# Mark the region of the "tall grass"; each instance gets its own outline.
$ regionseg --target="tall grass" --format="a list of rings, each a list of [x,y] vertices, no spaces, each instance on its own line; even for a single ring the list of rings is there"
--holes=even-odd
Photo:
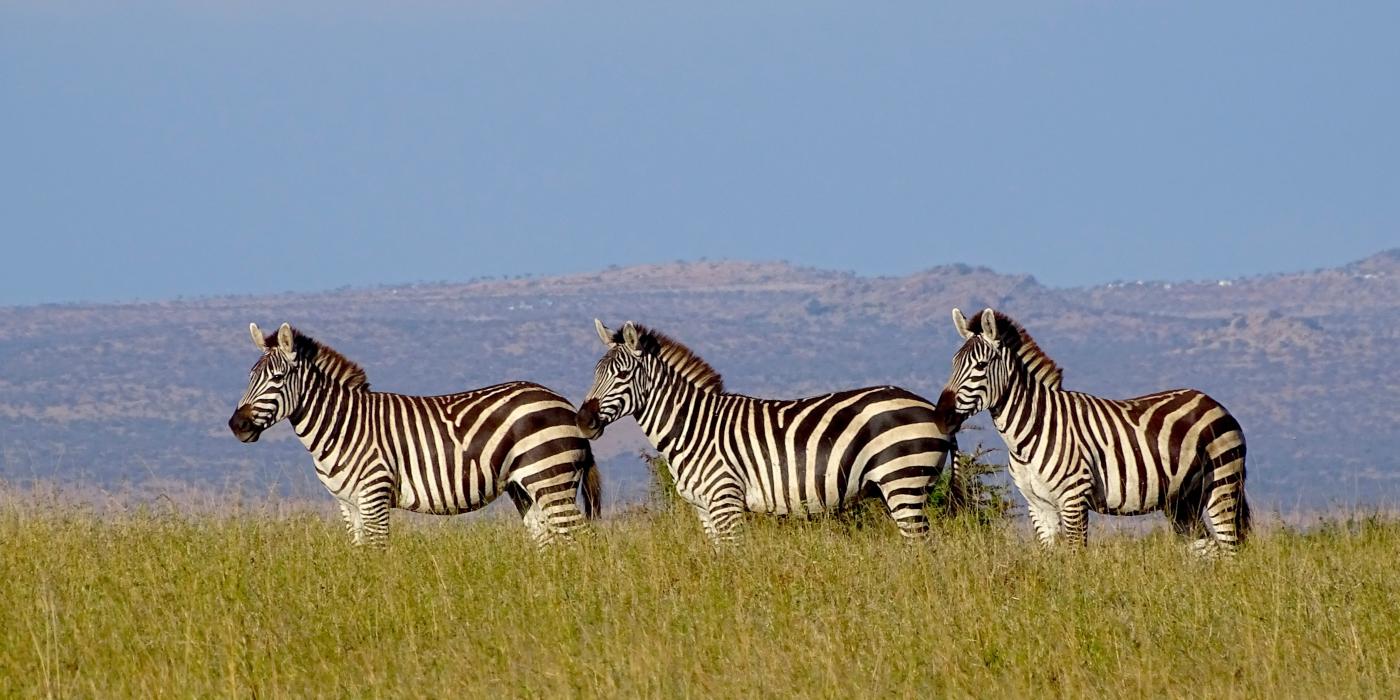
[[[116,516],[11,503],[0,510],[0,697],[362,697],[459,695],[692,696],[1058,695],[1284,697],[1396,696],[1400,691],[1400,525],[1373,518],[1339,522],[1303,533],[1281,527],[1260,534],[1237,561],[1196,562],[1167,534],[1101,536],[1085,551],[1043,552],[1028,541],[1020,527],[939,523],[927,546],[904,546],[891,525],[855,527],[844,521],[752,522],[744,545],[714,553],[687,510],[615,518],[578,547],[538,553],[513,520],[397,519],[388,552],[352,551],[338,523],[321,515],[134,513]]]

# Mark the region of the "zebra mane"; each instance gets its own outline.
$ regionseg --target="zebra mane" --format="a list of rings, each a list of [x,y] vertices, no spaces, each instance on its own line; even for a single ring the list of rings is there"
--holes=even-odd
[[[1005,314],[994,310],[999,339],[1002,345],[1015,351],[1015,356],[1033,379],[1052,389],[1060,389],[1063,377],[1063,371],[1038,345],[1026,330],[1017,322]],[[968,330],[974,333],[980,333],[982,312],[980,311],[968,318]]]
[[[638,324],[634,324],[639,336],[639,345],[643,353],[657,357],[683,377],[701,389],[717,392],[724,392],[722,376],[710,365],[687,346],[662,333]],[[614,331],[613,343],[624,344],[622,330]]]
[[[369,390],[369,385],[366,373],[360,365],[349,360],[332,348],[321,343],[293,328],[294,341],[293,348],[299,360],[309,362],[335,381],[348,389],[358,389]],[[280,347],[276,331],[265,336],[265,345],[269,350]]]

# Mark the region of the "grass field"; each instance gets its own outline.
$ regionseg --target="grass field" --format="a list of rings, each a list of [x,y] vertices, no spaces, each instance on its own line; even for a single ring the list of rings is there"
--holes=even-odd
[[[1011,693],[1069,696],[1375,697],[1400,695],[1400,524],[1365,517],[1296,532],[1279,526],[1261,533],[1236,562],[1199,563],[1166,534],[1100,536],[1083,552],[1043,552],[1026,540],[1023,523],[985,528],[942,523],[929,546],[905,546],[889,524],[858,528],[838,522],[752,523],[748,542],[734,551],[712,553],[687,512],[606,520],[591,540],[571,549],[537,553],[510,519],[396,519],[392,546],[385,552],[353,551],[336,521],[314,514],[125,514],[111,517],[13,502],[0,508],[0,697],[184,697],[589,696],[734,697],[998,696]]]

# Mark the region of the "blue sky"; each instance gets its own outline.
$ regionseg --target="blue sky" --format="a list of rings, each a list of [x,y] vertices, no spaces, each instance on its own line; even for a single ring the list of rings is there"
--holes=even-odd
[[[898,274],[951,262],[982,264],[1064,286],[1124,279],[1202,279],[1335,265],[1400,244],[1400,40],[1400,5],[1392,3],[952,3],[174,2],[74,3],[22,0],[0,6],[0,231],[4,238],[0,304],[252,293],[599,269],[609,265],[700,258],[778,259],[869,274]]]

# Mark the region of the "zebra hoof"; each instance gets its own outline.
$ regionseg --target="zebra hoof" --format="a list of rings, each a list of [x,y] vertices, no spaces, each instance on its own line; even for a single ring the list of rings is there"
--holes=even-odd
[[[1206,560],[1212,560],[1220,557],[1220,549],[1217,542],[1213,539],[1208,537],[1203,537],[1192,542],[1190,546],[1190,550],[1193,555]]]

